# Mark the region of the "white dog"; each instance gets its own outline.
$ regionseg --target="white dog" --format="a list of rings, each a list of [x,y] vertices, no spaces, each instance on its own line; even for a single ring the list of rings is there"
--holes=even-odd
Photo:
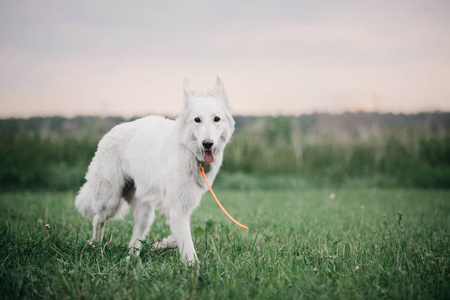
[[[190,229],[190,216],[199,204],[202,196],[207,190],[198,166],[204,166],[207,171],[207,178],[210,183],[214,181],[223,159],[223,152],[233,133],[235,122],[231,114],[230,105],[221,80],[217,78],[216,87],[211,93],[194,93],[189,87],[188,80],[184,82],[185,107],[180,116],[174,121],[157,116],[150,116],[116,126],[102,138],[85,177],[87,181],[80,190],[75,201],[76,208],[83,216],[92,220],[93,226],[93,241],[102,242],[105,222],[111,218],[122,218],[129,204],[132,208],[135,223],[131,240],[129,244],[130,252],[135,251],[138,256],[142,240],[146,238],[155,217],[155,210],[160,209],[165,213],[171,232],[170,236],[154,244],[154,250],[161,250],[178,247],[183,261],[192,262],[197,260]]]

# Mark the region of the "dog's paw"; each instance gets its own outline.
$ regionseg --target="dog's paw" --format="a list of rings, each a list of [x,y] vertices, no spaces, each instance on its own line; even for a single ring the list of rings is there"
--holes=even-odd
[[[140,251],[140,249],[136,248],[132,247],[134,248],[130,248],[129,251],[129,253],[127,257],[127,261],[128,259],[129,261],[130,257],[139,257]]]
[[[200,262],[196,256],[195,259],[187,262],[188,266],[191,267],[195,266],[199,267],[200,266]]]
[[[153,245],[152,251],[154,252],[163,251],[170,249],[178,248],[175,240],[170,237],[167,238],[163,238],[163,239],[156,242]]]

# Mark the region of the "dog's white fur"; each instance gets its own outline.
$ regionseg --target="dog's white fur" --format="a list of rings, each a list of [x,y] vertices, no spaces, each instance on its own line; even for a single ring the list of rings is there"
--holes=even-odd
[[[93,241],[102,242],[105,223],[109,218],[123,218],[129,203],[133,210],[135,224],[131,240],[129,244],[130,250],[138,254],[141,246],[141,241],[145,239],[155,218],[155,210],[160,209],[166,216],[171,232],[170,236],[154,244],[154,250],[160,250],[178,247],[183,261],[191,262],[197,260],[190,229],[190,216],[198,205],[207,188],[199,171],[199,164],[205,164],[205,141],[214,143],[211,148],[214,153],[214,160],[209,164],[208,181],[212,184],[222,163],[224,148],[231,138],[235,124],[231,114],[230,105],[221,80],[217,77],[216,88],[210,93],[196,93],[190,89],[188,81],[184,82],[185,106],[180,116],[174,121],[157,116],[150,116],[116,126],[102,138],[85,177],[87,181],[80,190],[75,202],[76,207],[83,216],[92,220],[93,226]]]

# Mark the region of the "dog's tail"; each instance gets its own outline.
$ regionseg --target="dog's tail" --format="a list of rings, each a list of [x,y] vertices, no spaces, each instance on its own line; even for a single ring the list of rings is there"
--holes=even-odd
[[[96,202],[95,193],[87,181],[81,188],[75,200],[75,205],[80,214],[84,217],[88,219],[92,220],[97,213],[94,209]],[[129,207],[128,203],[125,201],[120,201],[120,203],[117,208],[117,209],[110,217],[114,219],[122,219],[127,214]]]
[[[79,212],[82,216],[91,220],[92,220],[95,214],[95,210],[94,212],[93,207],[95,200],[94,194],[91,189],[87,181],[81,188],[75,200],[75,205]]]

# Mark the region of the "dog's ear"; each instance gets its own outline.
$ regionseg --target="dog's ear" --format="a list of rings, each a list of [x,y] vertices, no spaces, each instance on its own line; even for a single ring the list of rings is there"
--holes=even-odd
[[[221,95],[225,94],[225,91],[223,83],[219,76],[217,76],[216,83],[215,87],[214,92],[216,95]]]
[[[190,85],[190,82],[188,78],[185,78],[184,81],[183,86],[184,94],[188,99],[193,93],[193,91]]]
[[[217,76],[216,83],[214,91],[214,94],[219,97],[223,100],[226,106],[226,107],[230,109],[230,105],[227,94],[226,94],[224,85],[222,81],[219,76]]]

